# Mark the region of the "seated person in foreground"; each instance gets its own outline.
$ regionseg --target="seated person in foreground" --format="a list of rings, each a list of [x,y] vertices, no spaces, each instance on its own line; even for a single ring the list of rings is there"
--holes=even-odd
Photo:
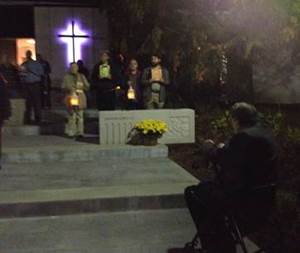
[[[197,229],[202,248],[197,249],[192,245],[187,246],[184,252],[201,252],[216,253],[225,252],[227,253],[236,252],[235,244],[226,227],[224,220],[224,215],[228,212],[233,215],[240,214],[248,220],[249,224],[245,225],[246,230],[241,232],[247,233],[251,232],[251,226],[255,230],[255,223],[258,225],[269,216],[275,195],[275,190],[267,191],[261,191],[257,190],[271,185],[276,182],[276,171],[277,149],[271,133],[259,124],[258,119],[258,114],[254,106],[244,103],[237,103],[232,107],[231,114],[232,122],[235,133],[227,143],[216,145],[213,141],[209,140],[204,143],[204,151],[211,162],[216,165],[217,176],[215,182],[203,182],[196,186],[191,186],[185,189],[185,198],[192,217]]]

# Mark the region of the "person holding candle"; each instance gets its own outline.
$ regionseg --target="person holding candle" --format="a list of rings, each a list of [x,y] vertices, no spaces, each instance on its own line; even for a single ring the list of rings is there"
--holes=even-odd
[[[65,98],[65,102],[67,107],[68,113],[68,121],[65,127],[65,134],[72,138],[76,137],[76,138],[84,136],[84,109],[86,109],[87,105],[86,97],[85,92],[89,89],[90,85],[85,76],[78,72],[79,68],[76,62],[70,63],[70,72],[65,75],[62,87],[66,94]]]
[[[138,109],[140,108],[142,103],[141,88],[141,73],[139,70],[139,65],[137,60],[133,58],[133,59],[130,60],[127,72],[125,75],[125,91],[127,103],[127,108],[130,109]]]

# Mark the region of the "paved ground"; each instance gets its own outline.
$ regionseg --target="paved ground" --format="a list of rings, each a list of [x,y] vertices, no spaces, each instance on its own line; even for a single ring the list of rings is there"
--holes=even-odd
[[[146,211],[115,213],[107,213],[87,215],[65,216],[41,218],[31,218],[0,220],[0,253],[93,253],[99,252],[108,253],[163,253],[169,248],[182,246],[185,242],[190,240],[195,232],[193,224],[187,211],[183,209],[176,209],[174,210]]]

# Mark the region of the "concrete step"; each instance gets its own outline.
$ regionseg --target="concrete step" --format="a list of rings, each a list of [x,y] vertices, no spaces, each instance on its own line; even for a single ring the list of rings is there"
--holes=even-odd
[[[3,135],[6,136],[39,136],[41,133],[41,127],[37,126],[25,125],[23,126],[5,126],[3,129]]]
[[[6,136],[29,136],[50,135],[63,135],[65,130],[65,120],[61,120],[63,121],[53,122],[44,122],[42,125],[38,126],[33,125],[13,126],[5,126],[3,129],[3,135]],[[99,132],[98,121],[93,121],[89,120],[85,122],[85,134],[90,135],[99,135]]]
[[[25,164],[5,164],[0,173],[0,217],[14,217],[68,214],[107,211],[118,211],[148,209],[180,208],[185,206],[183,195],[184,188],[192,184],[196,184],[197,180],[175,163],[167,158],[131,159],[105,159],[92,162],[74,162],[62,163],[58,162]]]
[[[55,122],[48,122],[42,124],[40,128],[42,130],[40,131],[42,135],[63,135],[65,131],[65,124],[66,120],[64,118],[63,120]],[[85,123],[84,130],[85,134],[91,135],[99,135],[99,129],[98,122],[97,120],[87,119],[86,118]]]
[[[3,135],[6,136],[38,136],[42,134],[43,135],[63,135],[64,133],[66,121],[65,119],[58,119],[55,121],[44,121],[40,126],[34,125],[11,126],[4,126],[3,131]],[[88,134],[99,135],[99,131],[98,122],[97,120],[90,119],[86,119],[85,122],[85,133]]]
[[[66,109],[63,107],[59,107],[57,108],[56,108],[49,110],[43,112],[43,116],[48,119],[51,118],[53,119],[58,118],[66,118],[68,114]],[[85,118],[90,119],[98,119],[99,115],[98,113],[99,113],[97,109],[86,109],[84,113],[85,117]]]
[[[56,136],[4,136],[3,145],[3,154],[2,158],[4,163],[38,163],[53,162],[55,161],[60,162],[83,161],[93,161],[105,158],[147,158],[168,157],[168,148],[163,145],[159,145],[151,147],[126,145],[120,146],[102,146],[94,143],[98,143],[98,138],[85,138],[80,142],[62,137]]]
[[[157,210],[105,213],[64,216],[6,219],[0,219],[0,252],[7,253],[22,253],[26,252],[35,253],[97,253],[101,252],[110,253],[167,253],[169,249],[174,248],[183,247],[185,243],[191,240],[195,233],[195,229],[191,219],[189,213],[186,209],[168,209],[164,210]],[[249,252],[252,253],[258,248],[251,242],[246,240]],[[240,249],[236,253],[243,253]]]
[[[5,125],[3,129],[3,134],[10,136],[37,136],[41,134],[54,135],[62,135],[64,132],[65,124],[68,114],[65,108],[61,107],[62,108],[57,108],[50,110],[44,110],[42,114],[43,114],[43,121],[40,126],[28,125],[17,126]],[[85,132],[88,134],[99,134],[98,125],[98,111],[95,109],[87,109],[85,112]]]
[[[26,252],[35,253],[97,253],[101,252],[110,253],[158,253],[167,252],[168,248],[181,246],[192,238],[195,230],[188,213],[186,209],[177,209],[173,210],[166,210],[127,212],[103,213],[83,215],[48,217],[13,219],[0,219],[0,252],[7,253],[22,253]]]

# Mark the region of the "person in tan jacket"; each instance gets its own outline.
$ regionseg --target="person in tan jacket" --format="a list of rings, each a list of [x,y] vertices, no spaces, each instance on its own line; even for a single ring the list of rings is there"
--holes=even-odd
[[[65,102],[68,112],[68,119],[67,123],[65,127],[65,134],[70,137],[82,137],[84,134],[84,110],[87,106],[87,101],[86,97],[85,92],[89,89],[90,85],[85,76],[78,72],[79,68],[77,63],[70,63],[70,71],[66,74],[64,78],[62,87],[66,94],[65,98]]]

